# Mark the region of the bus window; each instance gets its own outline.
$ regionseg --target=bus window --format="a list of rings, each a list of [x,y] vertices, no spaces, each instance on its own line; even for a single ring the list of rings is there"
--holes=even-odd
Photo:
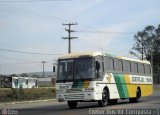
[[[131,71],[131,65],[129,61],[127,61],[123,60],[123,68],[124,72],[130,73]]]
[[[144,64],[138,63],[138,70],[140,74],[144,74]]]
[[[150,75],[151,74],[151,70],[150,65],[145,64],[145,74]]]
[[[15,87],[18,88],[18,79],[15,79],[14,82]]]
[[[139,73],[138,68],[138,63],[135,63],[135,73]]]
[[[28,79],[26,79],[26,83],[28,86]]]
[[[114,66],[113,59],[109,57],[105,57],[105,70],[109,71],[113,71],[114,70]]]
[[[57,79],[61,80],[72,80],[73,78],[74,70],[73,72],[74,66],[74,60],[60,60],[59,63],[59,71],[58,72],[59,76],[62,76]]]
[[[114,61],[115,71],[122,72],[123,70],[122,64],[122,60],[114,59]]]
[[[103,60],[102,56],[96,56],[95,59],[95,63],[97,60],[100,64],[100,68],[99,71],[96,71],[97,78],[99,75],[100,78],[103,77],[104,73],[104,64],[102,60]]]

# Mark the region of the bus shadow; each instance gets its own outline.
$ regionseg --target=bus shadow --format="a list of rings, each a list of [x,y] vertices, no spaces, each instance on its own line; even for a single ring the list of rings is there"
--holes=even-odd
[[[121,105],[126,105],[137,104],[135,103],[130,103],[128,99],[127,101],[122,101],[118,102],[115,104],[109,104],[105,107],[100,107],[98,104],[98,102],[93,102],[92,104],[90,103],[88,104],[87,102],[83,102],[79,103],[78,107],[74,109],[70,109],[69,107],[65,108],[63,108],[63,110],[76,110],[80,109],[78,110],[83,109],[96,108],[103,108],[101,109],[105,108],[109,107],[107,108],[114,107]],[[138,103],[142,103],[144,101],[142,100]],[[61,110],[62,110],[62,109],[61,109]]]

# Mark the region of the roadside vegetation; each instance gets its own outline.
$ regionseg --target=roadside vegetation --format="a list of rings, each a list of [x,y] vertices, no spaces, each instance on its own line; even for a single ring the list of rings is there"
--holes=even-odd
[[[12,89],[14,88],[8,89],[3,89],[5,88],[1,89],[0,90],[0,102],[9,102],[20,101],[33,100],[48,99],[54,99],[55,97],[55,88],[39,88],[25,89],[19,88],[21,89]]]
[[[160,87],[155,87],[153,88],[154,92],[160,92]]]

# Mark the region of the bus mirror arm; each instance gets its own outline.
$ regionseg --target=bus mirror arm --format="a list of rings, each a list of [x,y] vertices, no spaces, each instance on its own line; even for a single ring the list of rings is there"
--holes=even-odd
[[[53,69],[54,74],[56,71],[56,66],[54,64]]]
[[[97,60],[96,62],[96,69],[98,72],[100,68],[100,64]]]
[[[96,62],[96,66],[97,74],[97,78],[99,78],[99,74],[100,64],[97,60]]]
[[[99,78],[99,70],[97,70],[97,78]]]

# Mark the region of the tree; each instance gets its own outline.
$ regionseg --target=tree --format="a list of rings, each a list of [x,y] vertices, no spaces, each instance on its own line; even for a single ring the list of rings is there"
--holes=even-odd
[[[32,77],[38,78],[39,76],[37,74],[33,74]]]
[[[24,77],[28,77],[28,74],[27,73],[23,73],[19,76]]]
[[[154,83],[158,83],[159,85],[160,81],[160,24],[157,29],[153,26],[149,26],[151,25],[144,27],[144,30],[137,32],[138,33],[134,35],[134,38],[135,42],[132,48],[132,51],[129,52],[133,55],[134,55],[143,60],[144,59],[145,59],[151,62],[151,54],[153,57],[153,69]]]
[[[158,55],[160,55],[160,24],[157,29],[153,26],[149,25],[150,26],[146,26],[144,29],[144,30],[137,32],[138,33],[134,35],[134,38],[135,42],[132,48],[132,51],[130,51],[130,55],[131,54],[143,60],[143,59],[147,59],[147,60],[151,61],[151,52],[152,52],[154,57]]]

